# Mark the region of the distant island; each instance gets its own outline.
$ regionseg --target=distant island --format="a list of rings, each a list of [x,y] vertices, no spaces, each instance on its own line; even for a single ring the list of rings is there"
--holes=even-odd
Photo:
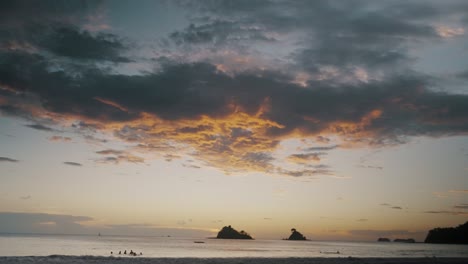
[[[376,241],[381,242],[390,242],[392,241],[388,238],[378,238],[378,240]]]
[[[291,231],[292,232],[288,239],[285,240],[297,240],[295,241],[302,240],[307,240],[305,236],[304,236],[294,228],[292,228]]]
[[[410,238],[406,239],[402,239],[398,238],[396,240],[395,238],[393,242],[406,243],[414,243],[416,242],[415,239]]]
[[[253,239],[248,233],[243,230],[239,232],[233,228],[229,225],[230,226],[225,226],[218,232],[217,239]]]
[[[425,243],[429,243],[452,244],[468,244],[468,222],[460,225],[456,227],[440,228],[435,228],[430,230],[425,240]]]

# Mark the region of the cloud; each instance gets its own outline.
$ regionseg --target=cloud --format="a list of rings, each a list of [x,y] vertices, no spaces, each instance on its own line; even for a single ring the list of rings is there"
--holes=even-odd
[[[183,167],[195,169],[200,169],[201,167],[196,165],[190,164],[182,164]]]
[[[68,142],[72,141],[72,138],[68,137],[58,136],[54,135],[54,136],[49,137],[49,141],[56,142],[60,142],[60,141],[64,142]]]
[[[382,170],[384,168],[380,166],[366,165],[358,165],[359,168],[363,168],[374,169]]]
[[[170,39],[178,45],[189,44],[187,45],[200,44],[209,44],[216,46],[224,45],[233,41],[245,40],[247,41],[251,40],[274,41],[274,38],[267,36],[262,30],[257,27],[252,26],[250,27],[242,25],[241,22],[228,21],[216,19],[216,20],[197,25],[191,24],[183,30],[172,32],[170,35]]]
[[[291,170],[283,169],[279,168],[276,173],[279,173],[277,174],[282,175],[296,177],[306,177],[310,176],[327,175],[333,175],[333,171],[332,171],[325,169],[316,169],[312,170],[308,169],[302,170]]]
[[[83,216],[61,215],[55,214],[29,213],[0,212],[0,232],[5,233],[63,233],[74,234],[81,233],[84,231],[81,223],[94,220],[92,218]]]
[[[52,234],[90,234],[95,235],[99,233],[106,235],[123,235],[146,236],[165,236],[169,235],[183,237],[206,237],[212,235],[214,230],[208,229],[189,227],[190,220],[185,227],[177,227],[161,226],[149,224],[126,224],[116,225],[98,224],[99,221],[87,216],[79,216],[55,214],[33,213],[0,212],[0,233],[7,233]]]
[[[339,147],[338,145],[334,145],[332,146],[328,146],[316,147],[312,147],[304,149],[304,151],[326,151],[335,149]]]
[[[0,162],[11,162],[15,163],[19,161],[19,160],[14,159],[6,157],[0,157]]]
[[[461,72],[455,75],[457,76],[457,77],[465,79],[468,79],[468,70],[466,71]]]
[[[41,124],[30,124],[28,125],[24,125],[26,126],[37,130],[48,131],[48,132],[55,131],[55,130],[49,127],[45,126]]]
[[[144,163],[144,158],[137,156],[136,156],[132,154],[127,151],[122,150],[107,149],[99,151],[95,153],[102,155],[114,155],[102,158],[96,160],[96,162],[101,163],[109,163],[118,164],[122,162],[137,163]]]
[[[26,195],[28,196],[21,196],[20,199],[23,200],[30,200],[31,199],[31,195]]]
[[[165,160],[170,162],[171,161],[174,159],[180,159],[181,157],[181,156],[173,154],[168,154],[164,155]]]
[[[321,162],[321,151],[364,146],[382,147],[406,143],[411,137],[424,136],[438,137],[467,134],[468,95],[440,92],[437,78],[413,69],[415,59],[409,49],[415,44],[425,44],[441,38],[432,19],[462,13],[451,4],[442,9],[439,3],[403,3],[395,4],[370,2],[352,7],[356,12],[349,13],[352,4],[344,2],[313,1],[292,3],[280,1],[251,3],[203,2],[183,2],[181,8],[190,8],[190,25],[169,34],[168,38],[176,43],[161,50],[157,49],[150,68],[137,74],[131,74],[120,68],[135,47],[125,44],[123,37],[107,32],[85,30],[83,18],[96,11],[98,4],[75,10],[59,6],[55,11],[52,1],[37,7],[37,17],[21,21],[8,12],[1,27],[6,32],[4,37],[10,44],[0,50],[0,112],[38,122],[30,128],[53,131],[44,124],[65,125],[91,133],[106,133],[139,147],[121,153],[111,152],[98,161],[117,163],[121,161],[141,163],[144,159],[129,152],[138,151],[158,153],[159,158],[176,153],[181,156],[190,156],[206,166],[220,169],[227,173],[260,172],[293,176],[327,174],[327,170],[304,168],[304,163],[312,161]],[[291,154],[285,160],[275,155],[284,139],[313,138],[317,143],[330,144],[332,137],[337,145],[308,148],[313,153]],[[217,58],[236,60],[237,54],[243,54],[242,67],[234,71],[223,70]],[[6,9],[15,14],[33,14],[34,5],[11,3]],[[381,166],[364,166],[377,169]]]
[[[315,153],[297,154],[290,155],[288,158],[289,161],[295,163],[307,163],[313,161],[318,162],[322,159],[319,157],[327,154],[322,152],[321,152]]]
[[[359,219],[355,221],[362,222],[366,222],[369,220],[367,219]]]
[[[385,207],[398,210],[402,210],[403,208],[401,206],[397,206],[386,203],[381,203],[380,205]]]
[[[320,135],[318,136],[317,136],[315,140],[320,143],[328,143],[332,140],[328,138]]]
[[[468,215],[468,212],[460,211],[459,211],[439,210],[441,211],[430,210],[432,211],[424,211],[424,213],[429,214],[435,214],[452,215]],[[464,208],[463,208],[461,209],[466,209]]]
[[[111,149],[106,149],[104,150],[99,151],[95,152],[98,154],[105,155],[119,155],[124,153],[124,151]]]
[[[117,36],[107,33],[98,33],[94,35],[87,31],[81,30],[75,27],[69,26],[62,26],[53,29],[50,33],[46,35],[44,39],[39,41],[38,45],[47,50],[57,55],[67,57],[74,59],[94,60],[120,62],[130,62],[130,60],[120,55],[125,49],[125,47]]]
[[[67,161],[62,163],[68,165],[73,166],[82,166],[82,164],[80,163]]]
[[[464,203],[466,204],[463,204],[457,205],[452,208],[456,209],[468,209],[468,204]]]

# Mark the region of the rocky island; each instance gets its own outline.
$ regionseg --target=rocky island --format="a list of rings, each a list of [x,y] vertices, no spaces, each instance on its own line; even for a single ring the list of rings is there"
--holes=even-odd
[[[229,225],[230,226],[225,226],[218,232],[217,239],[253,239],[248,233],[243,230],[242,230],[239,232],[233,228]]]
[[[305,236],[304,236],[294,228],[292,228],[291,231],[292,233],[291,234],[287,240],[307,240]]]
[[[381,242],[390,242],[392,241],[388,238],[378,238],[378,240],[376,241]]]
[[[468,244],[468,222],[463,224],[456,227],[440,228],[435,228],[430,230],[425,240],[425,243],[429,243],[452,244]]]

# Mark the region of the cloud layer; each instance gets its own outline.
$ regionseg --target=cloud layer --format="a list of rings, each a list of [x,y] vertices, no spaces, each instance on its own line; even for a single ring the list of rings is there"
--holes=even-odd
[[[175,30],[161,41],[168,45],[166,49],[155,48],[156,57],[151,58],[152,68],[137,75],[127,73],[119,68],[130,63],[148,61],[131,55],[133,46],[127,44],[125,38],[109,31],[92,32],[85,26],[87,22],[66,8],[52,20],[17,21],[11,14],[3,18],[6,22],[2,28],[2,37],[5,41],[0,48],[0,109],[4,114],[22,117],[37,122],[27,127],[45,131],[55,131],[50,126],[66,127],[78,123],[97,131],[111,134],[124,141],[137,146],[131,151],[144,152],[163,151],[168,158],[177,153],[197,159],[205,166],[212,166],[227,172],[257,171],[294,176],[331,174],[330,169],[310,169],[333,149],[366,145],[380,146],[405,143],[409,136],[434,136],[465,135],[468,131],[468,95],[445,92],[435,89],[438,78],[413,69],[414,58],[411,51],[413,45],[463,36],[463,31],[439,26],[433,18],[461,14],[466,5],[460,1],[451,1],[444,9],[436,3],[405,2],[379,3],[358,0],[352,13],[347,2],[324,1],[266,2],[246,3],[242,1],[188,2],[181,6],[192,10],[191,24]],[[292,153],[285,159],[280,159],[274,154],[284,139],[312,138],[318,144],[330,142],[329,137],[338,138],[337,145],[304,147],[299,153]],[[123,152],[104,150],[97,153],[106,157],[97,161],[117,163],[123,161],[140,163],[145,160],[127,150]],[[8,6],[10,13],[30,13],[31,5],[14,3]],[[47,0],[38,10],[38,17],[47,16],[54,11]],[[76,10],[91,15],[102,5]],[[271,55],[268,49],[289,51],[282,55]],[[241,48],[246,54],[239,58]]]

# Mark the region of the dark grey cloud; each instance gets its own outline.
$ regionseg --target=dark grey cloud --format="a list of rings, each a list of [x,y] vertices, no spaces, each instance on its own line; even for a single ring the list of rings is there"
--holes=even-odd
[[[435,210],[432,210],[428,211],[424,211],[424,213],[429,214],[435,214],[452,215],[468,215],[468,212],[464,211],[459,211],[445,210],[441,210],[437,211]]]
[[[321,156],[323,156],[327,154],[328,153],[322,152],[316,152],[312,153],[309,153],[293,154],[288,157],[288,160],[292,161],[290,162],[303,163],[307,163],[312,161],[316,161],[317,162],[321,160]]]
[[[93,21],[88,21],[90,17],[97,16],[101,12],[102,1],[79,1],[68,3],[50,0],[40,1],[7,1],[2,2],[1,18],[0,35],[2,41],[0,48],[31,53],[41,53],[48,52],[52,54],[73,60],[71,64],[84,62],[82,60],[121,62],[131,62],[121,54],[127,50],[127,46],[122,39],[111,33],[95,32],[90,32],[86,29],[90,23],[97,23]]]
[[[18,162],[18,160],[6,157],[0,157],[0,162],[14,162],[12,163]]]
[[[225,45],[231,42],[235,42],[255,40],[270,41],[274,41],[274,39],[265,35],[263,31],[256,27],[243,25],[239,22],[229,21],[225,21],[216,19],[216,20],[201,24],[198,25],[192,24],[180,31],[176,31],[170,34],[170,39],[174,41],[178,45],[186,44],[190,45],[195,44],[209,44],[215,46]]]
[[[73,162],[68,161],[64,162],[63,163],[63,164],[73,166],[82,166],[82,164],[77,162]]]
[[[386,203],[383,203],[379,205],[392,209],[401,210],[404,209],[400,206],[397,206]]]
[[[172,120],[197,118],[202,115],[214,117],[224,117],[232,112],[230,105],[235,104],[251,114],[258,112],[268,97],[271,107],[264,117],[284,125],[283,129],[274,127],[266,132],[272,136],[286,134],[296,129],[309,133],[318,133],[327,128],[331,123],[340,122],[361,123],[373,110],[379,110],[381,114],[362,126],[350,130],[335,126],[335,133],[350,136],[367,131],[375,131],[375,137],[369,140],[376,144],[384,144],[389,140],[396,142],[399,136],[408,135],[437,135],[464,133],[468,130],[468,125],[463,121],[468,113],[467,96],[432,91],[427,88],[431,84],[422,76],[402,76],[388,80],[378,81],[355,86],[350,84],[340,88],[333,88],[326,86],[313,86],[305,89],[269,74],[261,76],[246,73],[231,77],[217,71],[215,67],[204,63],[172,65],[159,72],[141,76],[129,76],[105,73],[100,71],[84,71],[80,77],[70,77],[64,71],[46,72],[47,64],[45,59],[35,55],[3,54],[0,58],[0,81],[21,91],[27,91],[39,96],[47,110],[64,114],[73,114],[103,121],[124,121],[138,118],[140,112],[153,113],[164,119]],[[104,98],[128,109],[126,112],[104,103],[97,101],[95,97]],[[308,122],[306,117],[311,117],[321,122]]]
[[[277,173],[281,175],[295,177],[307,177],[314,176],[329,175],[333,175],[333,171],[325,169],[314,169],[294,170],[290,170],[279,168],[278,167],[277,172]]]
[[[123,62],[129,62],[131,61],[120,54],[127,49],[126,48],[121,40],[115,35],[108,33],[98,33],[94,35],[87,31],[70,26],[63,26],[54,29],[42,39],[37,44],[41,47],[57,55],[71,58],[72,59],[78,59],[104,61]]]
[[[84,0],[68,2],[49,0],[35,0],[31,1],[25,0],[6,0],[0,2],[0,22],[5,26],[17,26],[21,23],[48,23],[68,21],[75,21],[85,14],[93,11],[101,5],[102,1],[98,0],[99,1]]]
[[[55,130],[47,126],[40,124],[28,124],[30,125],[26,125],[24,126],[29,127],[37,130],[48,131],[48,132],[55,131]]]
[[[295,133],[315,138],[317,142],[330,144],[329,133],[347,141],[380,146],[405,143],[409,136],[430,136],[465,135],[468,131],[468,95],[436,92],[434,78],[413,70],[414,58],[409,54],[410,45],[440,39],[433,18],[441,18],[451,14],[461,14],[456,7],[461,1],[454,1],[446,5],[434,2],[312,1],[183,1],[182,5],[191,9],[191,25],[174,32],[168,37],[177,44],[176,51],[186,50],[189,58],[192,45],[197,52],[214,52],[235,47],[249,55],[272,53],[272,49],[288,49],[286,57],[277,60],[281,67],[270,65],[264,69],[245,69],[228,75],[208,59],[185,58],[178,60],[164,54],[154,60],[156,68],[137,75],[126,75],[117,70],[115,62],[129,62],[124,55],[130,48],[120,36],[101,32],[92,32],[83,28],[83,14],[94,10],[100,3],[81,6],[47,1],[30,3],[21,1],[3,3],[5,14],[0,31],[0,37],[11,45],[20,43],[21,48],[0,47],[0,112],[15,116],[27,117],[33,120],[37,109],[85,120],[72,124],[73,128],[91,133],[104,129],[107,122],[128,123],[125,127],[113,132],[116,137],[139,145],[141,150],[170,150],[174,146],[145,141],[149,138],[174,138],[174,134],[201,135],[198,140],[191,139],[183,142],[194,146],[194,155],[211,154],[206,164],[214,166],[213,157],[220,153],[235,156],[237,165],[254,164],[268,171],[276,171],[271,165],[274,161],[271,151],[278,146],[280,141]],[[244,127],[233,128],[213,136],[214,125],[183,126],[174,131],[150,132],[154,128],[136,121],[143,117],[154,116],[164,121],[195,121],[204,118],[222,120],[240,112],[279,125],[268,125],[255,131]],[[99,161],[117,163],[121,161],[142,162],[141,158],[129,156],[127,152],[97,152],[107,156]],[[297,176],[331,172],[326,168],[308,167],[304,169],[278,170],[286,175]],[[295,82],[298,71],[310,74],[310,79],[299,85]],[[240,155],[233,150],[246,146],[264,146],[259,151],[246,150]],[[339,146],[310,147],[308,151],[328,151]],[[37,120],[37,124],[29,127],[48,131],[45,121]],[[18,19],[14,16],[33,14],[36,9],[37,18]],[[268,45],[280,45],[257,48],[255,41],[269,41]],[[298,159],[318,157],[310,153],[290,157]],[[377,78],[366,77],[367,73],[382,72]],[[378,170],[380,166],[364,166]],[[301,36],[290,39],[292,33]]]
[[[338,145],[334,145],[332,146],[315,147],[310,147],[303,150],[305,151],[326,151],[335,149],[339,147]]]
[[[192,2],[188,5],[192,10],[197,8],[204,17],[213,20],[221,18],[248,27],[260,28],[260,34],[270,33],[285,34],[292,32],[301,32],[304,37],[300,43],[300,47],[292,55],[297,66],[312,73],[318,73],[323,65],[334,66],[348,73],[357,65],[370,69],[381,68],[386,69],[397,66],[402,67],[411,62],[412,58],[407,53],[407,44],[419,39],[431,39],[439,37],[436,30],[431,26],[430,19],[437,17],[460,12],[456,7],[450,4],[445,6],[432,2],[423,3],[412,1],[373,2],[369,1],[258,1],[254,3],[241,1],[203,1],[201,2]],[[216,35],[211,32],[202,38],[194,33],[190,34],[186,32],[187,36],[191,36],[195,39],[212,40]],[[234,29],[226,27],[219,33],[220,37],[234,33],[239,26]],[[199,24],[193,28],[203,27],[203,24]]]
[[[466,203],[462,204],[461,204],[454,206],[454,209],[468,209],[468,204]]]
[[[455,75],[457,76],[457,77],[465,79],[468,79],[468,71],[465,71],[461,72]]]

